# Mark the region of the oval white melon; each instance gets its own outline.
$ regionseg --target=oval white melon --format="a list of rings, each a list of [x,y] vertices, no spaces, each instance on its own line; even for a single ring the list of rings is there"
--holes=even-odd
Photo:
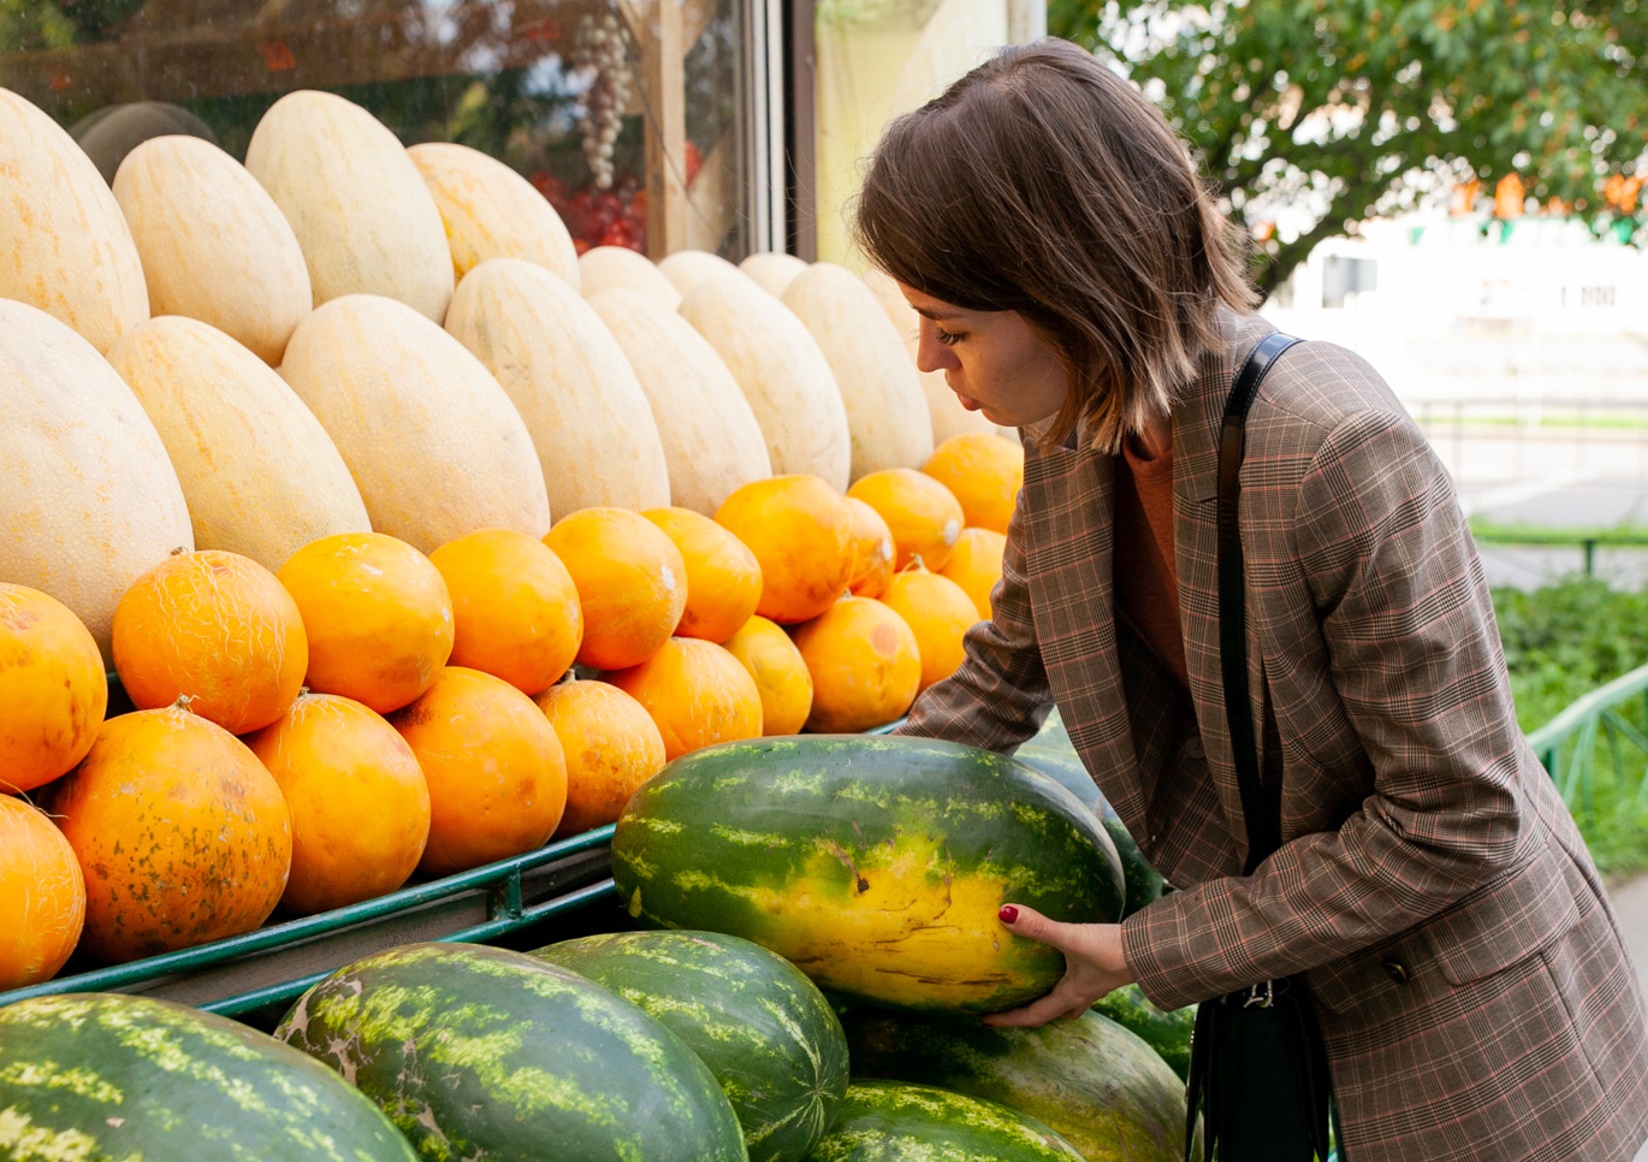
[[[231,337],[205,323],[181,316],[162,316],[129,331],[108,354],[109,361],[138,397],[165,445],[187,501],[197,548],[237,552],[277,572],[291,554],[312,540],[337,533],[372,531],[366,510],[347,467],[320,423],[278,374]]]
[[[300,89],[281,98],[259,120],[246,153],[246,168],[265,187],[290,223],[307,261],[314,307],[348,294],[364,293],[396,298],[437,323],[442,319],[454,287],[452,261],[441,216],[422,176],[394,134],[363,108],[333,94]]]
[[[949,387],[942,371],[922,372],[918,366],[917,371],[933,428],[935,447],[952,436],[967,433],[996,433],[998,428],[980,413],[968,411]],[[912,365],[916,364],[919,339],[920,317],[910,305],[894,280],[884,272],[872,269],[862,276],[905,343]]]
[[[137,398],[103,357],[87,341],[48,314],[21,303],[0,299],[0,510],[0,580],[41,589],[69,607],[87,625],[111,667],[110,633],[115,606],[130,585],[177,549],[194,550],[186,501],[162,441]]]
[[[700,284],[714,278],[730,276],[743,277],[739,267],[718,255],[706,251],[689,249],[675,252],[658,261],[657,268],[683,297]]]
[[[150,317],[149,300],[140,258],[120,207],[92,161],[65,131],[40,109],[16,94],[0,88],[0,298],[16,300],[43,310],[75,330],[100,352],[106,352],[123,332]]]
[[[355,479],[374,530],[402,539],[425,553],[461,535],[483,528],[506,528],[540,538],[550,529],[550,510],[538,456],[519,413],[497,381],[455,338],[406,305],[380,296],[352,295],[328,302],[305,319],[290,341],[280,372],[325,428]]]
[[[622,348],[647,395],[668,465],[672,504],[712,516],[728,495],[746,483],[772,475],[764,434],[737,383],[710,344],[676,313],[662,310],[640,292],[616,287],[593,296],[589,301]]]
[[[796,277],[807,269],[809,264],[803,259],[786,253],[772,252],[761,252],[749,255],[739,265],[739,269],[765,290],[776,297],[782,296],[783,292]]]
[[[608,289],[623,288],[634,290],[648,297],[662,310],[673,311],[679,307],[681,294],[657,266],[643,255],[626,247],[600,245],[580,255],[581,291],[587,299]]]
[[[740,387],[765,436],[773,474],[812,474],[844,492],[848,485],[851,451],[846,411],[828,363],[806,326],[777,299],[743,276],[711,278],[685,294],[679,312],[716,350]]]
[[[129,153],[114,176],[113,191],[130,227],[144,266],[154,316],[185,316],[210,324],[272,366],[277,365],[294,328],[312,308],[312,290],[303,252],[289,223],[264,188],[234,158],[204,139],[182,134],[148,139]]]
[[[783,293],[782,302],[802,320],[819,344],[831,366],[847,412],[852,448],[851,478],[855,480],[868,473],[898,467],[919,468],[934,451],[932,423],[915,367],[898,333],[868,286],[857,275],[838,265],[820,261],[795,278]]]
[[[670,487],[663,447],[646,396],[621,348],[593,309],[568,284],[540,266],[518,259],[498,258],[480,264],[461,280],[446,318],[446,329],[492,372],[516,406],[536,446],[552,511],[565,514],[587,507],[606,506],[640,511],[670,504]]]
[[[530,183],[505,164],[471,147],[448,143],[428,143],[411,146],[407,152],[428,185],[445,226],[455,277],[460,281],[474,267],[490,258],[505,257],[528,260],[552,271],[577,289],[580,284],[578,257],[571,235],[553,207]]]

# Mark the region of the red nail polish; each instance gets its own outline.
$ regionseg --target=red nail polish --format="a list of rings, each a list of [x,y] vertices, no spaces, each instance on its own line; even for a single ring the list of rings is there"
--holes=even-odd
[[[1004,905],[998,912],[999,919],[1004,923],[1010,925],[1016,922],[1018,915],[1018,909],[1012,905]]]

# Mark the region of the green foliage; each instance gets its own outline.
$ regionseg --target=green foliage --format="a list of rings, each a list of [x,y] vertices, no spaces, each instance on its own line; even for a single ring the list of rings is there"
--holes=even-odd
[[[1595,579],[1578,577],[1532,592],[1495,590],[1494,600],[1520,726],[1526,733],[1544,724],[1585,693],[1648,662],[1648,591],[1620,592]],[[1590,796],[1576,807],[1576,819],[1600,867],[1614,873],[1648,867],[1648,807],[1637,795],[1648,755],[1619,739],[1617,761],[1614,749],[1602,735],[1590,757],[1592,775]],[[1636,700],[1617,709],[1639,731],[1648,732],[1648,703]]]
[[[1049,0],[1050,30],[1093,48],[1140,84],[1198,151],[1238,217],[1256,229],[1283,209],[1315,217],[1294,236],[1269,238],[1261,245],[1259,283],[1268,293],[1325,237],[1356,230],[1359,220],[1411,208],[1426,193],[1474,175],[1488,187],[1514,170],[1534,198],[1561,198],[1603,230],[1620,225],[1597,196],[1601,176],[1635,170],[1648,142],[1648,19],[1640,0],[1409,0],[1213,0],[1205,5],[1166,0]],[[1648,235],[1629,219],[1623,229]]]

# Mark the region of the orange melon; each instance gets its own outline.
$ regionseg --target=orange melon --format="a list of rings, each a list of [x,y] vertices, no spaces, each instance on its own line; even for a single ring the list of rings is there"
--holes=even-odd
[[[403,707],[427,690],[449,658],[454,645],[454,614],[445,581],[430,560],[408,544],[382,533],[347,533],[321,538],[301,548],[276,574],[301,611],[309,648],[308,686],[313,690],[355,698],[381,714]]]
[[[101,656],[88,629],[66,606],[39,590],[0,581],[0,705],[6,709],[0,717],[0,793],[24,792],[45,784],[72,769],[90,749],[106,712],[108,688]]]
[[[891,532],[882,516],[862,500],[850,496],[845,499],[852,518],[853,568],[849,580],[849,591],[855,595],[877,598],[884,592],[894,573],[895,548]]]
[[[949,560],[941,571],[942,575],[957,583],[973,600],[979,619],[990,619],[993,614],[992,592],[1002,578],[1002,564],[1006,538],[1001,533],[979,528],[966,528],[962,533]]]
[[[0,795],[0,992],[51,979],[66,962],[81,935],[86,909],[86,888],[73,848],[54,824],[34,806],[10,795]]]
[[[852,568],[851,515],[840,493],[816,476],[788,475],[748,483],[729,496],[716,513],[715,519],[752,550],[761,567],[763,588],[756,612],[780,624],[798,623],[819,615],[846,591]]]
[[[639,514],[609,507],[593,507],[570,514],[559,521],[543,540],[564,562],[577,588],[585,620],[584,636],[576,661],[598,669],[618,669],[638,664],[656,652],[668,639],[681,618],[688,598],[686,567],[679,549],[661,529]]]
[[[992,433],[967,433],[953,436],[941,443],[920,470],[945,485],[961,505],[965,526],[984,528],[1005,535],[1023,481],[1024,454],[1022,445]]]
[[[641,514],[664,531],[681,553],[685,568],[687,599],[676,634],[721,643],[734,635],[755,611],[762,593],[762,570],[753,552],[730,531],[709,518],[685,508],[672,507],[649,510]]]
[[[921,677],[917,694],[952,674],[965,658],[964,635],[979,619],[972,599],[956,582],[916,565],[893,577],[881,600],[903,618],[915,635],[921,664]]]
[[[513,530],[483,529],[455,539],[435,550],[429,558],[444,578],[453,604],[456,637],[449,663],[494,674],[528,695],[535,694],[556,682],[573,663],[583,639],[583,616],[572,577],[555,553],[540,541]]]
[[[278,720],[245,740],[278,784],[291,813],[293,844],[291,872],[280,904],[284,910],[299,916],[342,907],[397,890],[417,867],[427,841],[431,814],[429,790],[419,763],[402,736],[378,714],[359,702],[337,695],[304,692]]]
[[[812,710],[813,681],[798,648],[782,628],[766,618],[753,615],[724,646],[749,672],[761,696],[763,735],[785,735],[799,733]]]
[[[607,674],[604,679],[634,697],[648,711],[663,738],[666,761],[715,743],[759,737],[763,731],[761,695],[748,671],[723,647],[700,639],[672,638],[650,658],[637,666]]]
[[[180,707],[138,711],[107,720],[87,756],[54,793],[52,808],[86,878],[87,907],[82,946],[96,959],[113,963],[169,952],[257,929],[275,907],[285,890],[293,850],[290,816],[278,784],[246,746],[226,730]]]
[[[874,599],[850,596],[840,600],[823,615],[797,628],[793,637],[814,681],[813,705],[806,724],[808,730],[835,733],[859,732],[891,722],[907,711],[917,695],[922,674],[918,641],[907,623],[889,607]]]
[[[947,562],[965,524],[964,514],[960,504],[948,488],[932,477],[908,468],[895,468],[869,474],[856,481],[848,491],[848,496],[862,500],[882,516],[892,534],[895,548],[895,571],[901,571],[918,555],[929,569],[940,570]]]
[[[446,667],[422,696],[389,718],[412,748],[427,781],[431,807],[429,838],[418,868],[426,875],[445,876],[535,849],[550,837],[563,815],[567,792],[567,773],[563,751],[552,727],[531,699],[499,678],[468,668]]]
[[[535,700],[556,733],[565,757],[567,772],[567,807],[555,833],[557,837],[574,835],[615,822],[635,790],[661,768],[666,760],[663,738],[646,709],[627,692],[602,681],[567,680],[538,694]]]
[[[127,592],[116,609],[113,624],[115,666],[127,694],[139,709],[165,707],[186,696],[193,712],[237,735],[265,727],[282,715],[301,689],[310,656],[303,621],[296,603],[274,575],[251,559],[219,549],[174,555],[142,577]]]

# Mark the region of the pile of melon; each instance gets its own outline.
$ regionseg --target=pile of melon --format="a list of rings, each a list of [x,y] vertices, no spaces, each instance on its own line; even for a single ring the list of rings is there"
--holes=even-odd
[[[860,731],[890,723],[961,663],[963,635],[990,612],[1023,453],[944,391],[926,394],[910,353],[910,309],[841,267],[757,254],[740,266],[691,250],[655,264],[621,247],[577,253],[549,203],[503,164],[459,145],[403,146],[368,111],[329,93],[295,92],[276,102],[255,130],[244,164],[196,137],[156,137],[131,150],[109,186],[63,130],[24,99],[0,89],[0,611],[0,990],[51,977],[77,946],[88,963],[125,961],[246,932],[272,915],[326,911],[615,821],[633,789],[673,757],[720,741],[802,731]],[[110,670],[133,711],[107,718]]]

